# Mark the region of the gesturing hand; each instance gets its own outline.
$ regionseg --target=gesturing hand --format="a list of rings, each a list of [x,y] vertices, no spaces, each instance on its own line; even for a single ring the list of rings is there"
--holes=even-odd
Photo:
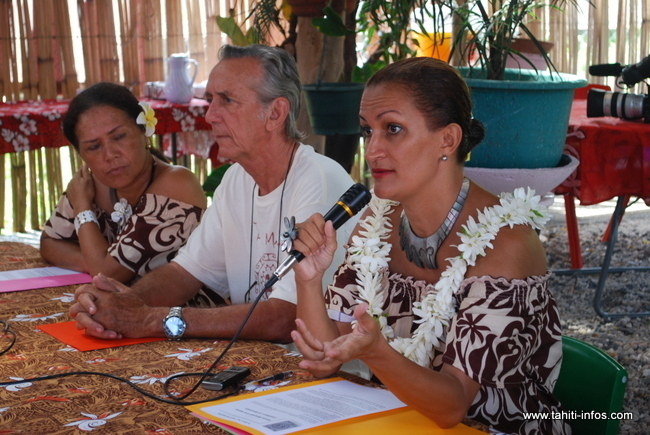
[[[357,321],[357,325],[351,333],[341,336],[330,342],[323,343],[314,338],[301,319],[296,319],[297,329],[291,333],[294,342],[303,355],[303,361],[298,365],[318,378],[330,375],[337,371],[342,364],[353,359],[363,359],[367,356],[375,356],[381,345],[386,343],[382,335],[378,324],[366,311],[368,307],[366,303],[358,305],[354,311],[354,316]]]

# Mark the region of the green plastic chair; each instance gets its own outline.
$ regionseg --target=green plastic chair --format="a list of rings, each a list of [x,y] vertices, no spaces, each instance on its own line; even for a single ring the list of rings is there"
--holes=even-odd
[[[610,356],[601,350],[587,343],[567,336],[562,336],[563,360],[559,376],[554,389],[554,394],[562,404],[566,411],[576,411],[578,418],[574,419],[567,419],[573,430],[573,435],[614,435],[619,433],[619,420],[606,418],[580,418],[581,411],[585,417],[593,411],[602,417],[603,413],[608,417],[613,413],[621,412],[628,376],[626,369]]]

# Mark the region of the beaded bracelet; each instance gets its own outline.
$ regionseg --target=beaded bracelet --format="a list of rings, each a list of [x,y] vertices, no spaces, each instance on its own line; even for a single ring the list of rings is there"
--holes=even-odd
[[[85,210],[79,213],[78,213],[74,220],[75,230],[78,234],[80,227],[86,223],[93,222],[99,226],[99,223],[94,212],[91,210]]]

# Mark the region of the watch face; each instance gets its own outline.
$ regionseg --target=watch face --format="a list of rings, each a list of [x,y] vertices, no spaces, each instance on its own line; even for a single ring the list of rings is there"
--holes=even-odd
[[[173,337],[177,337],[181,336],[184,332],[186,326],[184,321],[179,317],[171,317],[166,320],[165,325],[168,335]]]

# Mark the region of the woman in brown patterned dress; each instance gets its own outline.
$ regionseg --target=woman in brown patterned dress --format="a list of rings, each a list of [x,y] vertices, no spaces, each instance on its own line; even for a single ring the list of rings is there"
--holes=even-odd
[[[122,282],[127,282],[169,262],[199,223],[207,201],[198,179],[187,168],[169,165],[164,157],[150,146],[149,137],[153,134],[156,120],[153,111],[146,103],[140,103],[127,87],[111,83],[98,83],[78,94],[71,102],[63,121],[64,134],[79,153],[85,164],[74,175],[42,233],[40,251],[44,259],[53,265],[95,275],[101,272]]]
[[[546,220],[534,194],[522,190],[500,199],[464,177],[463,166],[469,152],[484,138],[483,124],[472,118],[470,92],[460,75],[446,63],[430,58],[414,58],[390,64],[369,80],[361,103],[360,119],[366,142],[366,158],[374,180],[374,197],[349,242],[347,257],[323,295],[320,279],[336,247],[333,227],[318,214],[300,224],[294,247],[307,255],[295,268],[298,293],[297,329],[291,335],[304,356],[301,366],[317,376],[329,376],[350,360],[359,359],[399,398],[443,427],[452,427],[467,416],[502,432],[517,434],[570,434],[570,427],[561,419],[538,420],[523,415],[529,412],[559,412],[562,407],[552,393],[561,363],[561,328],[555,303],[548,290],[545,254],[536,231]]]

